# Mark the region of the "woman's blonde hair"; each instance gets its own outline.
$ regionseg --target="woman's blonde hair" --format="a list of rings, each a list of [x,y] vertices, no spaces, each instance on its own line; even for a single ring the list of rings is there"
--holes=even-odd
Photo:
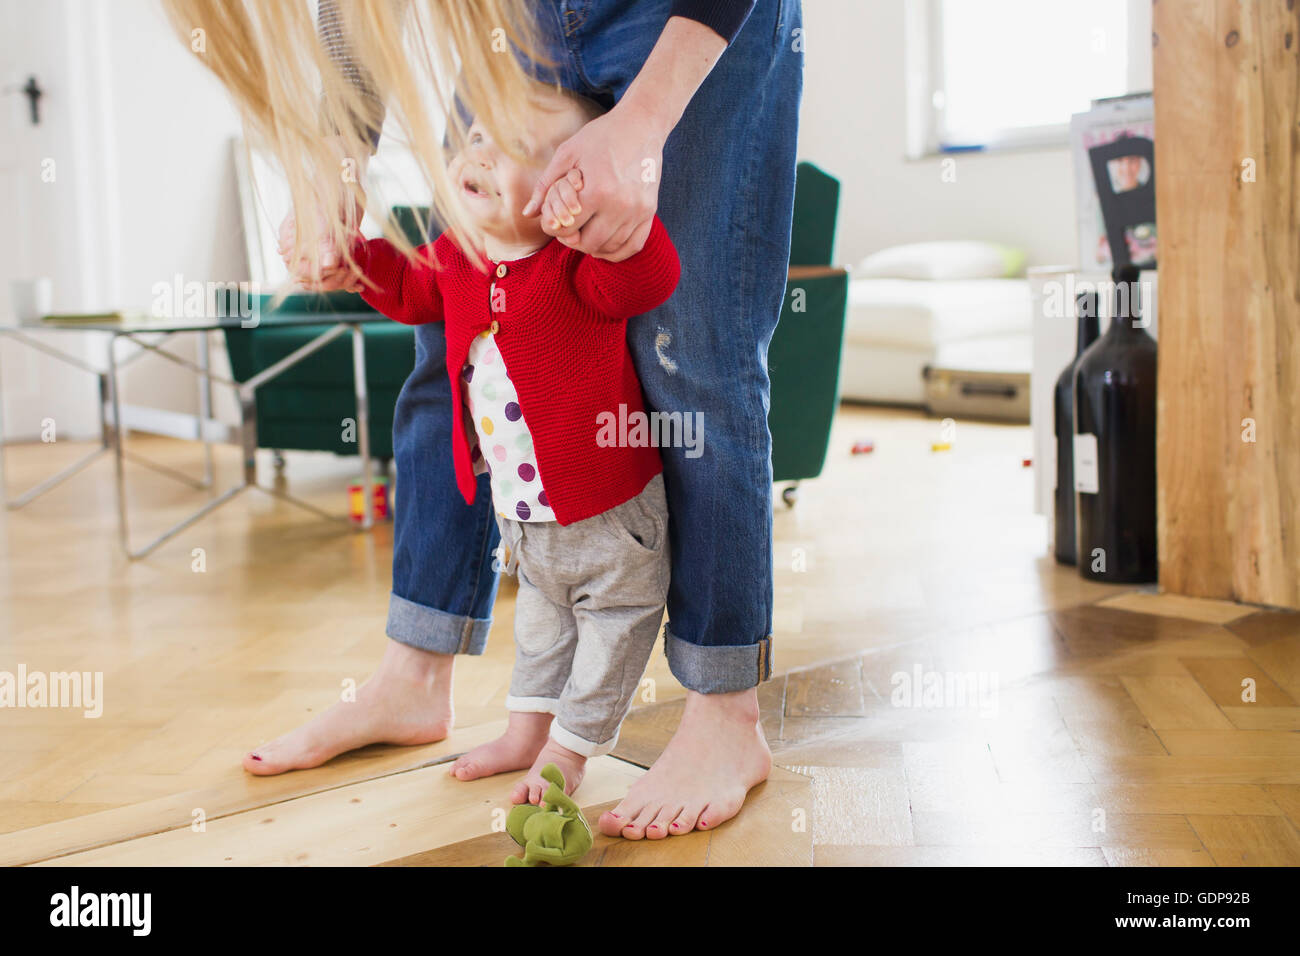
[[[463,213],[451,199],[455,189],[447,174],[443,139],[434,120],[446,117],[446,141],[452,154],[464,145],[469,118],[480,122],[503,148],[516,154],[514,130],[525,128],[536,80],[518,57],[522,54],[534,64],[547,65],[527,0],[335,0],[351,62],[334,57],[322,42],[306,0],[163,0],[168,17],[182,40],[231,93],[241,116],[248,148],[262,150],[280,166],[288,185],[298,229],[294,260],[304,259],[318,272],[321,240],[330,232],[350,265],[349,239],[359,226],[350,197],[364,203],[356,161],[371,154],[370,130],[385,110],[403,133],[431,193],[436,216],[465,249],[478,244]],[[375,210],[390,240],[409,257],[415,248],[390,221],[386,210]]]

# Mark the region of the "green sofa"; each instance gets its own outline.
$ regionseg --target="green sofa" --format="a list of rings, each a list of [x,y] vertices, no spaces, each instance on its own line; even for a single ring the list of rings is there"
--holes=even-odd
[[[827,455],[831,425],[839,400],[839,370],[844,336],[849,276],[844,269],[831,267],[839,192],[838,181],[806,161],[797,170],[791,249],[787,288],[780,318],[770,345],[768,361],[771,390],[769,425],[772,437],[773,479],[777,482],[793,482],[782,493],[787,504],[794,505],[799,481],[820,475]]]
[[[357,455],[357,443],[345,441],[343,420],[356,418],[351,336],[342,335],[256,390],[256,421],[258,446],[277,450],[326,451],[341,455]],[[385,465],[392,457],[392,425],[397,395],[414,366],[414,330],[396,322],[376,322],[363,326],[370,419],[370,455]],[[251,329],[234,328],[225,330],[226,347],[235,379],[243,382],[331,328],[329,324],[276,326],[274,311],[263,315],[258,327]],[[368,307],[356,308],[359,296],[333,294],[316,299],[305,297],[291,299],[281,308],[347,312],[368,311]]]

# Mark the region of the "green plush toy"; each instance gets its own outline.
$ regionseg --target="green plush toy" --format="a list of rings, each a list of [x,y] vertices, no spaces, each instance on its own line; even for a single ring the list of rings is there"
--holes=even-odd
[[[541,805],[523,804],[514,807],[508,815],[505,828],[515,842],[524,847],[524,857],[507,857],[505,866],[533,866],[541,862],[557,866],[572,864],[586,854],[593,845],[592,833],[578,806],[565,792],[565,779],[556,764],[546,764],[540,775],[550,783]]]

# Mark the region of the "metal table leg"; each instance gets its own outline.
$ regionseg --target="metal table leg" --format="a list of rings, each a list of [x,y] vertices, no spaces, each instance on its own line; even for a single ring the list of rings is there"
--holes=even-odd
[[[107,362],[112,424],[112,442],[114,453],[115,480],[118,509],[118,526],[120,543],[124,551],[130,556],[128,518],[125,482],[124,478],[123,435],[121,412],[120,390],[115,346],[118,338],[117,334],[110,334],[107,346]]]
[[[277,489],[258,484],[256,469],[257,434],[256,425],[256,392],[259,387],[295,365],[347,331],[352,323],[338,323],[242,383],[233,382],[211,374],[203,349],[198,364],[155,346],[132,339],[135,343],[189,370],[207,381],[216,381],[236,387],[240,406],[243,473],[241,481],[141,548],[132,550],[126,531],[126,484],[121,469],[121,459],[125,456],[118,441],[119,497],[123,547],[130,558],[136,559],[144,556],[245,490],[254,489],[331,521],[344,521],[348,519],[326,512],[309,503]],[[116,400],[117,382],[117,365],[111,365],[110,372],[113,382],[111,390],[115,397],[113,416],[115,422],[119,420],[119,406]],[[358,414],[365,422],[362,452],[368,455],[368,415],[363,402]],[[365,394],[364,368],[357,388],[361,396]],[[361,333],[358,327],[353,334]]]
[[[124,444],[121,453],[123,458],[159,473],[195,489],[205,489],[211,486],[211,476],[208,472],[203,479],[197,479],[126,449]],[[178,332],[167,332],[154,342],[145,342],[137,337],[138,333],[122,332],[119,336],[138,348],[123,359],[116,359],[115,380],[120,377],[121,370],[129,364],[138,360],[141,356],[150,352],[163,355],[171,355],[159,347]],[[101,409],[105,409],[109,403],[107,386],[101,381]],[[206,432],[202,421],[199,425],[200,436]],[[111,442],[106,439],[105,444],[106,449],[110,446]],[[130,429],[123,427],[124,433]]]
[[[202,371],[199,381],[199,438],[203,445],[204,453],[204,487],[211,487],[214,479],[212,446],[206,423],[211,419],[212,407],[212,380],[210,368],[210,348],[209,333],[204,331],[199,333],[198,353]]]
[[[161,347],[161,342],[144,342],[132,331],[110,332],[105,370],[99,370],[78,358],[10,329],[0,331],[34,348],[98,376],[102,447],[6,504],[15,509],[74,475],[103,454],[113,452],[120,542],[125,553],[133,560],[144,556],[245,490],[256,489],[331,521],[347,521],[279,490],[257,484],[256,389],[349,330],[352,334],[357,422],[363,478],[367,491],[367,507],[361,526],[363,530],[373,526],[373,469],[370,455],[368,382],[366,377],[364,336],[361,323],[342,321],[242,383],[212,374],[207,330],[199,330],[198,363],[192,362]],[[200,416],[197,438],[204,444],[204,478],[201,482],[127,451],[120,390],[120,369],[148,351],[186,368],[198,376]],[[207,426],[212,410],[212,382],[235,387],[239,396],[244,463],[242,480],[142,547],[134,550],[130,545],[129,494],[124,465],[128,458],[193,487],[210,488],[214,480],[211,440]],[[4,495],[6,477],[2,420],[0,420],[0,496]],[[115,344],[123,337],[139,348],[136,352],[119,360]]]
[[[7,496],[7,442],[4,435],[3,418],[3,390],[0,388],[0,496],[9,510],[16,510],[80,472],[110,450],[108,435],[104,427],[103,401],[107,388],[107,377],[105,373],[74,356],[13,330],[6,330],[5,337],[13,338],[64,363],[96,375],[100,398],[101,447],[87,454],[68,466],[12,499]]]

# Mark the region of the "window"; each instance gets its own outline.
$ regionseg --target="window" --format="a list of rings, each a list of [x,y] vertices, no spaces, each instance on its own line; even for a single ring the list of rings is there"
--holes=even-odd
[[[909,107],[909,153],[914,156],[950,151],[1017,146],[1065,145],[1070,115],[1088,110],[1093,100],[1150,89],[1150,0],[909,0],[907,46]]]

